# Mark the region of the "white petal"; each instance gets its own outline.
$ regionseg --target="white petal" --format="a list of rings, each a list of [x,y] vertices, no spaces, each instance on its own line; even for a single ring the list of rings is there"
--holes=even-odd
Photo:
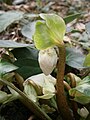
[[[57,54],[54,48],[47,48],[49,49],[41,50],[39,53],[39,58],[38,59],[40,67],[45,75],[49,75],[53,70],[56,66],[58,58]]]
[[[31,80],[34,82],[36,82],[34,83],[42,87],[45,85],[45,80],[47,80],[51,82],[51,84],[52,82],[54,86],[56,83],[56,79],[50,75],[46,76],[46,75],[42,73],[40,74],[29,77],[26,81]]]
[[[54,94],[55,96],[55,89],[56,79],[50,75],[46,76],[46,75],[42,73],[42,74],[35,75],[28,78],[24,83],[24,84],[29,81],[33,81],[34,83],[42,88],[42,92],[43,94],[39,97],[43,99],[45,99],[43,98],[47,99],[51,98]],[[31,82],[31,84],[32,84],[32,83]]]

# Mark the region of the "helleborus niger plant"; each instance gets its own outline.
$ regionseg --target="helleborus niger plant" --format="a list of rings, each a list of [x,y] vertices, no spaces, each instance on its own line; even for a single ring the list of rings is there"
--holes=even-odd
[[[40,50],[39,55],[39,60],[40,66],[43,72],[47,75],[48,75],[52,72],[55,67],[57,63],[58,57],[59,57],[58,65],[57,70],[57,74],[56,91],[57,91],[56,98],[57,104],[59,111],[60,113],[61,111],[62,116],[64,119],[68,118],[69,120],[73,119],[68,106],[65,96],[63,95],[64,93],[64,89],[63,80],[64,76],[65,62],[65,48],[63,40],[65,34],[66,28],[65,22],[64,21],[60,16],[53,14],[40,14],[40,16],[42,19],[42,21],[37,21],[36,25],[36,29],[34,34],[33,36],[36,48],[39,50]],[[58,56],[53,47],[57,46],[59,50],[59,54]],[[63,99],[63,101],[60,100]],[[66,115],[66,116],[64,115],[65,113]]]
[[[38,20],[34,22],[35,28],[35,32],[34,30],[32,37],[35,44],[35,46],[33,47],[29,45],[24,44],[26,45],[19,44],[17,48],[14,44],[12,48],[11,46],[11,42],[8,43],[10,47],[7,47],[6,41],[4,41],[4,47],[8,49],[7,52],[9,53],[7,54],[9,63],[5,61],[6,57],[0,61],[0,103],[4,104],[11,101],[18,99],[24,104],[41,120],[52,120],[50,116],[48,115],[51,114],[58,113],[58,117],[59,116],[64,120],[79,120],[78,117],[84,119],[86,119],[89,113],[89,111],[84,107],[80,108],[79,109],[78,104],[83,105],[90,103],[90,76],[86,76],[82,78],[77,76],[73,73],[65,73],[66,57],[66,51],[65,44],[63,40],[65,35],[66,30],[66,26],[65,23],[68,23],[69,19],[72,18],[72,16],[63,19],[58,15],[54,14],[45,14],[43,13],[38,15],[40,20]],[[90,63],[90,54],[88,54],[85,59],[84,64],[82,68],[86,66],[89,67]],[[7,87],[7,88],[10,92],[9,94],[2,90],[2,89],[6,83]],[[17,88],[14,84],[15,81],[18,85],[18,87]],[[73,16],[74,20],[76,16]],[[10,66],[7,68],[8,64]],[[7,48],[11,48],[10,50]]]

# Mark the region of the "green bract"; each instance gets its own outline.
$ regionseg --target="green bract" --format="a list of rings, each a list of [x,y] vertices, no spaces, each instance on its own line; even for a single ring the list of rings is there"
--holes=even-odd
[[[0,77],[5,74],[7,73],[15,70],[19,68],[18,67],[14,65],[13,64],[6,61],[0,59]]]
[[[90,67],[90,52],[86,57],[84,62],[84,66]]]
[[[38,49],[40,50],[45,49],[49,47],[52,47],[53,46],[62,44],[63,38],[64,37],[66,28],[64,20],[59,16],[54,14],[40,14],[40,17],[46,21],[37,21],[36,25],[36,29],[34,35],[34,41],[37,48]]]
[[[71,88],[69,91],[69,94],[74,97],[75,97],[74,100],[82,104],[85,104],[90,103],[90,76],[88,76],[86,77],[78,83],[76,87],[75,88]]]

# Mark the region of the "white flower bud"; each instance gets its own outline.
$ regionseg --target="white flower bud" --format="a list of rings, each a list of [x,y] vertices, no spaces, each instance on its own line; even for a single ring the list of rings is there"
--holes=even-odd
[[[89,111],[84,107],[80,109],[77,110],[79,111],[77,111],[80,116],[84,118],[87,118],[88,114],[89,116]]]
[[[49,75],[53,70],[56,66],[58,58],[57,54],[54,48],[47,48],[49,49],[41,50],[39,53],[39,58],[38,59],[40,67],[45,75]]]

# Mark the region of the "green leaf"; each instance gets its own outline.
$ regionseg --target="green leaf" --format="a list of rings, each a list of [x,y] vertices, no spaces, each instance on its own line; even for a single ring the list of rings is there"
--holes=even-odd
[[[46,21],[46,24],[47,26],[53,34],[52,36],[56,38],[54,38],[56,42],[57,40],[58,42],[63,41],[63,38],[65,34],[66,28],[66,26],[64,20],[59,16],[55,14],[40,14],[40,17]]]
[[[21,58],[23,59],[18,59],[17,62],[16,60],[14,64],[19,67],[27,66],[32,67],[39,67],[38,61],[30,58]]]
[[[0,15],[0,32],[4,31],[6,28],[14,22],[22,19],[23,18],[23,14],[25,13],[18,11],[10,11],[6,12]]]
[[[80,81],[78,85],[89,84],[90,84],[90,76],[86,76],[83,80]]]
[[[11,52],[14,54],[15,58],[19,59],[28,58],[36,60],[38,59],[38,50],[36,48],[32,47],[25,47],[23,48],[17,48],[12,50]]]
[[[90,103],[90,97],[83,95],[79,96],[75,96],[74,100],[79,103],[83,104],[87,104]]]
[[[55,46],[56,45],[60,45],[62,43],[66,28],[65,24],[62,18],[54,14],[40,14],[40,17],[46,21],[38,21],[36,24],[36,29],[34,35],[34,41],[37,48],[41,50],[41,49],[45,49],[49,47]]]
[[[84,94],[85,95],[90,97],[90,84],[82,84],[84,85],[80,85],[75,88],[76,90]]]
[[[29,23],[24,25],[21,31],[22,34],[26,37],[32,39],[33,36],[35,31],[35,27],[36,21],[30,23],[29,21]]]
[[[19,68],[18,67],[8,62],[1,60],[0,61],[0,76],[4,74],[15,70]]]
[[[33,75],[35,75],[41,73],[41,69],[39,67],[35,67],[34,65],[34,67],[30,66],[23,66],[21,67],[16,71],[25,79]],[[20,64],[20,63],[19,62],[19,64]],[[34,63],[33,62],[33,64],[34,64]]]
[[[79,17],[81,14],[82,13],[75,13],[77,14],[73,14],[65,17],[64,20],[66,24],[67,24],[71,22],[75,19]]]
[[[30,46],[30,44],[26,44],[20,43],[10,40],[0,40],[0,48],[17,48]]]
[[[16,71],[25,79],[29,77],[30,76],[40,73],[41,73],[41,70],[39,66],[38,61],[31,59],[23,58],[25,59],[18,59],[14,64],[18,66],[19,67]]]
[[[66,51],[66,64],[74,68],[80,69],[78,68],[84,68],[83,65],[85,58],[85,57],[78,49],[74,48],[75,47],[69,48],[67,46]]]
[[[33,21],[39,17],[39,14],[30,13],[26,13],[25,15],[24,13],[24,17],[32,21]]]
[[[73,96],[75,101],[79,103],[84,104],[90,103],[90,96],[87,96],[82,93],[80,93],[80,92],[75,89],[77,88],[73,88],[69,90],[69,95]]]
[[[89,67],[90,67],[90,52],[86,57],[84,62],[84,66]]]
[[[3,103],[4,104],[11,101],[15,100],[19,98],[19,94],[14,90],[12,88],[8,87],[11,93],[12,91],[12,94],[7,94],[6,92],[0,91],[0,103]]]
[[[15,100],[19,99],[20,95],[13,89],[10,87],[7,88],[10,90],[11,94],[8,94],[8,99],[4,101],[4,104]]]
[[[78,85],[78,86],[75,87],[74,89],[75,89],[81,93],[85,95],[90,97],[90,76],[85,77],[83,80],[81,80]]]
[[[51,36],[52,34],[50,30],[46,25],[45,22],[39,21],[36,23],[36,29],[34,35],[34,39],[35,45],[37,48],[38,49],[42,50],[40,49],[46,49],[47,48],[55,45],[54,40]]]
[[[70,95],[75,97],[74,100],[82,104],[85,104],[90,103],[90,76],[85,77],[83,80],[80,81],[78,85],[74,88],[71,88],[69,91],[69,93]]]
[[[37,49],[29,47],[27,48],[17,48],[13,50],[12,51],[12,52],[17,60],[16,60],[14,64],[20,68],[16,71],[21,75],[24,79],[25,79],[31,76],[36,74],[41,73],[41,68],[40,70],[39,64],[37,58],[38,60],[38,53]]]

